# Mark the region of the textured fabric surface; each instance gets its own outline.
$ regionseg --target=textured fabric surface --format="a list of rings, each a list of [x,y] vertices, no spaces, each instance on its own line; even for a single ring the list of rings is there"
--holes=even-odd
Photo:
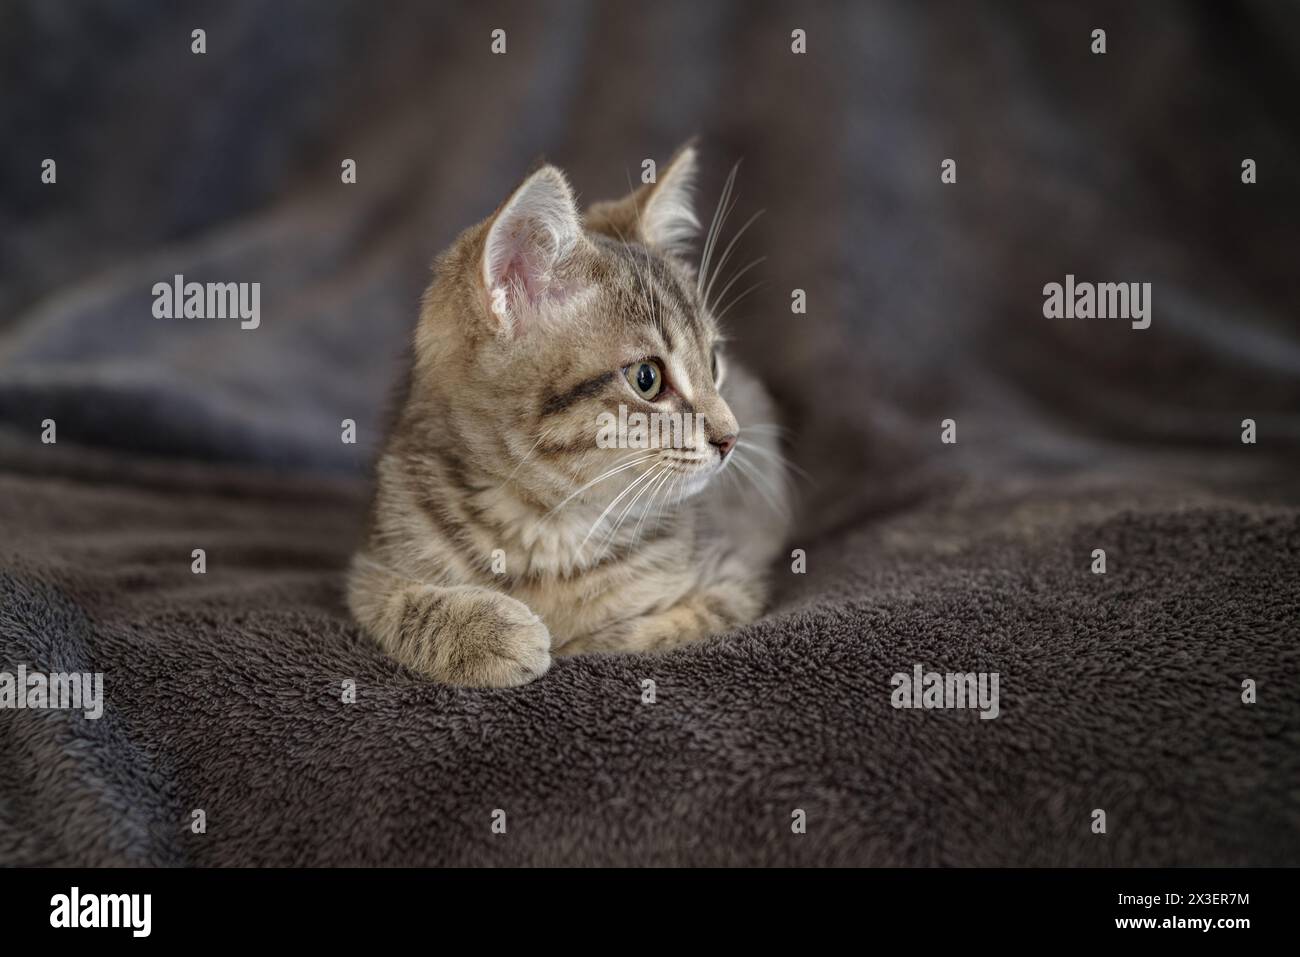
[[[105,717],[58,711],[0,711],[0,864],[1283,864],[1300,862],[1300,277],[1296,269],[1295,13],[1280,4],[1124,6],[661,4],[394,5],[335,4],[104,6],[80,19],[34,1],[10,5],[0,37],[0,519],[0,669],[105,672]],[[792,458],[808,473],[793,547],[807,551],[807,574],[776,568],[777,602],[757,624],[667,656],[562,658],[541,682],[508,692],[434,687],[387,660],[349,620],[340,596],[344,567],[360,529],[385,400],[434,253],[501,200],[539,154],[565,167],[586,202],[622,193],[644,157],[664,158],[690,134],[701,134],[707,205],[732,162],[743,157],[733,226],[766,207],[741,247],[766,283],[727,316],[737,353],[768,381],[786,412]],[[200,281],[261,281],[262,326],[152,318],[150,287],[178,273]],[[1153,283],[1153,325],[1043,319],[1042,285],[1065,277]],[[890,707],[890,675],[925,670],[1000,673],[1000,717]],[[1107,26],[1111,52],[1091,56],[1088,31]],[[789,54],[791,28],[808,30],[809,54]],[[45,156],[58,157],[58,185],[38,182]],[[341,419],[358,421],[360,444],[339,443]],[[193,27],[208,29],[208,54],[189,54]],[[942,158],[958,159],[958,184],[938,182]],[[357,185],[339,183],[341,158],[357,159]],[[789,314],[794,287],[808,291],[808,315]],[[508,54],[489,54],[494,27],[508,30]],[[43,419],[58,421],[58,444],[38,442]],[[1258,160],[1259,183],[1240,183],[1245,156]],[[943,418],[957,420],[957,445],[939,443]],[[190,573],[194,547],[207,549],[207,575]],[[1107,550],[1107,574],[1090,573],[1092,549]],[[1244,417],[1257,421],[1259,442],[1240,443]],[[1107,834],[1091,833],[1093,808],[1107,810]],[[1257,681],[1258,703],[1241,703],[1242,679]],[[807,834],[791,833],[793,810],[807,812]],[[207,833],[190,832],[193,809],[207,813]]]

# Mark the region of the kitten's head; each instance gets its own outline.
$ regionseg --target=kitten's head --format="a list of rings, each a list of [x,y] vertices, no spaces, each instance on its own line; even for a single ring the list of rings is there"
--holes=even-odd
[[[691,205],[697,155],[688,145],[649,183],[619,200],[595,204],[582,216],[563,173],[546,165],[528,177],[488,219],[464,233],[438,264],[416,336],[416,363],[406,413],[448,455],[490,478],[506,482],[538,503],[552,506],[572,495],[577,502],[607,505],[634,481],[677,497],[698,493],[727,463],[741,427],[719,392],[724,373],[717,322],[705,304],[687,252],[701,225]]]

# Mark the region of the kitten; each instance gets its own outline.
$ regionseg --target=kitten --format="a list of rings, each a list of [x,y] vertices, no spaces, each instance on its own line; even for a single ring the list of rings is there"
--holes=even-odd
[[[691,146],[682,148],[657,179],[622,199],[594,205],[581,218],[564,174],[548,165],[529,176],[491,217],[463,233],[437,263],[418,321],[407,393],[380,459],[369,530],[350,572],[348,598],[354,616],[394,658],[431,679],[456,685],[509,686],[529,682],[548,670],[553,655],[595,651],[638,652],[673,648],[754,620],[765,606],[767,567],[783,545],[789,508],[770,399],[757,381],[720,354],[721,335],[707,296],[711,279],[697,275],[685,255],[700,226],[691,204],[697,160]],[[701,422],[701,429],[664,429],[668,440],[638,450],[644,432],[625,436],[632,448],[600,447],[597,424],[632,420],[633,413],[682,413],[677,422]],[[717,214],[704,250],[705,270],[716,249]],[[727,205],[734,172],[718,210]]]

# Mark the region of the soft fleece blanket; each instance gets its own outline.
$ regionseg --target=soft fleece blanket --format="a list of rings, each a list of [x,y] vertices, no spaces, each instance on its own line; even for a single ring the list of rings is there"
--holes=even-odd
[[[1283,864],[1300,862],[1300,355],[1296,250],[1295,12],[1280,4],[1119,6],[663,4],[356,4],[87,5],[79,10],[31,1],[6,8],[0,44],[0,670],[104,672],[104,717],[59,710],[0,710],[0,863],[129,865],[694,864],[1038,865]],[[525,689],[474,692],[431,685],[386,659],[347,617],[340,585],[366,506],[366,470],[380,438],[384,399],[434,253],[499,201],[539,154],[564,165],[587,200],[608,196],[690,134],[702,134],[708,203],[730,164],[742,156],[738,215],[768,209],[742,244],[767,283],[728,316],[737,349],[779,395],[804,480],[793,548],[806,552],[806,572],[778,565],[775,607],[757,624],[665,656],[567,658]],[[150,288],[173,278],[262,282],[262,326],[153,318]],[[1153,323],[1044,319],[1042,286],[1065,278],[1153,283]],[[1000,715],[891,707],[892,675],[925,671],[999,673]],[[1094,27],[1108,29],[1108,53],[1089,52]],[[358,445],[339,442],[342,419],[358,422]],[[807,30],[808,53],[790,53],[791,29]],[[207,54],[189,52],[194,27],[207,30]],[[340,183],[342,159],[357,160],[357,184]],[[508,53],[489,52],[494,28],[507,30]],[[39,182],[45,157],[57,158],[57,183]],[[957,159],[957,183],[940,182],[942,159]],[[206,549],[207,574],[191,573],[192,549]],[[794,288],[806,290],[807,314],[790,313]],[[1258,182],[1240,181],[1245,157],[1257,161]],[[57,443],[40,442],[44,419],[57,422]]]

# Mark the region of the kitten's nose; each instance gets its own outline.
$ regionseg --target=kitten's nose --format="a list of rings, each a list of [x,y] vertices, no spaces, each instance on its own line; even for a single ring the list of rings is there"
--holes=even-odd
[[[717,439],[710,439],[710,443],[719,450],[721,458],[725,459],[731,450],[735,446],[738,436],[735,434],[730,434]]]

